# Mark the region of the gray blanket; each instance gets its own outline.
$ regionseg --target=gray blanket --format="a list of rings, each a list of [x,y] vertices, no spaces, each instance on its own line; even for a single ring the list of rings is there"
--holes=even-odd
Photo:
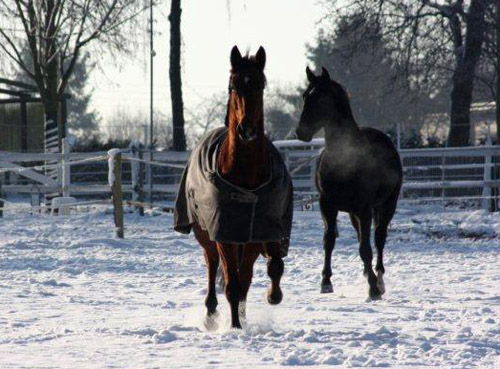
[[[227,128],[223,127],[215,130],[198,143],[190,156],[182,177],[176,201],[174,215],[174,229],[179,232],[187,234],[191,231],[194,222],[198,223],[202,229],[207,230],[211,240],[219,242],[241,244],[251,242],[279,242],[281,246],[281,255],[286,256],[288,251],[293,212],[293,191],[292,182],[285,165],[279,152],[266,137],[266,150],[270,165],[270,178],[263,184],[254,190],[249,190],[233,185],[220,176],[217,169],[217,158],[220,146],[227,135]]]

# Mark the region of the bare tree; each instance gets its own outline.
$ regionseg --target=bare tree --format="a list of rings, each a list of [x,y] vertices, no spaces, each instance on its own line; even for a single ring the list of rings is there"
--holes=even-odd
[[[487,9],[486,19],[489,26],[487,30],[483,50],[483,56],[476,76],[480,84],[483,89],[480,91],[481,97],[486,97],[495,101],[496,109],[496,126],[497,142],[500,143],[500,1],[496,5]]]
[[[449,146],[464,146],[469,144],[470,126],[470,109],[476,69],[480,59],[487,26],[485,15],[487,7],[493,4],[493,0],[404,0],[354,0],[347,6],[337,6],[335,1],[328,1],[336,15],[343,15],[355,12],[362,12],[378,26],[386,39],[391,40],[393,55],[402,71],[411,77],[407,79],[413,84],[426,83],[430,80],[436,80],[444,77],[451,78],[452,85],[451,98],[450,127],[448,142]]]
[[[181,67],[181,11],[181,0],[172,0],[171,5],[171,11],[169,16],[170,26],[170,66],[169,70],[173,125],[173,149],[176,151],[186,151],[186,141],[184,127],[185,122],[184,119],[182,90]]]
[[[190,147],[194,146],[199,140],[201,138],[213,129],[224,125],[227,108],[227,92],[220,92],[214,94],[210,97],[203,100],[193,109],[187,110],[187,119],[188,139]]]
[[[102,141],[107,141],[129,142],[133,140],[145,141],[145,128],[147,127],[149,118],[145,111],[130,111],[129,109],[117,108],[113,113],[100,128],[101,132]],[[153,146],[157,148],[161,145],[167,145],[161,147],[170,149],[172,142],[171,118],[167,116],[156,109],[153,113],[154,119],[156,123],[154,127],[154,141]]]
[[[294,137],[294,130],[299,120],[303,102],[302,93],[305,88],[302,86],[275,86],[267,89],[265,100],[265,125],[266,135],[272,140],[279,140]]]
[[[57,142],[57,133],[60,129],[58,122],[59,104],[83,50],[91,43],[105,43],[110,49],[125,50],[128,40],[121,27],[137,16],[143,8],[133,0],[0,0],[0,14],[3,19],[0,25],[0,49],[37,85],[44,109],[45,117],[45,149]],[[23,57],[22,48],[26,41],[29,47],[29,58]]]
[[[495,97],[496,107],[496,119],[497,137],[497,141],[500,145],[500,2],[497,2],[496,7],[495,28],[496,58],[495,62],[496,70],[496,93]]]

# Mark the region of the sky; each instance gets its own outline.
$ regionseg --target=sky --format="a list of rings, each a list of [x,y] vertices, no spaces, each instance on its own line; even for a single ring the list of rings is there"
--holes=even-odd
[[[226,90],[229,76],[229,54],[233,45],[237,45],[242,53],[250,51],[253,55],[261,44],[266,50],[267,55],[266,74],[269,86],[293,86],[305,80],[306,55],[306,44],[313,42],[317,31],[317,24],[322,14],[322,9],[316,0],[185,0],[182,3],[181,31],[182,35],[182,67],[183,91],[186,109],[194,109],[200,102],[214,94]],[[139,39],[144,41],[144,46],[139,48],[133,60],[121,61],[118,66],[112,60],[108,60],[102,71],[96,70],[91,79],[93,90],[93,106],[101,115],[104,123],[119,109],[129,112],[149,111],[149,50],[146,19],[144,14],[144,30],[137,30]],[[154,108],[168,114],[171,110],[168,78],[169,28],[168,15],[170,8],[170,1],[164,1],[154,11],[156,33],[154,39],[156,56],[154,60]]]

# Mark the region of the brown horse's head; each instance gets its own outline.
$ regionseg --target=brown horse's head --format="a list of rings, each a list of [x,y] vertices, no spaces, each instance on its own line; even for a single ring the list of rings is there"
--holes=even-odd
[[[235,45],[231,52],[231,74],[229,84],[229,97],[226,124],[230,132],[237,140],[243,143],[249,143],[264,135],[263,110],[263,91],[266,83],[266,79],[263,71],[266,60],[266,54],[264,48],[260,47],[255,56],[247,56],[243,57]]]
[[[317,132],[327,124],[339,124],[344,120],[353,121],[352,111],[351,110],[347,93],[343,86],[330,78],[328,71],[323,66],[321,75],[317,76],[307,67],[306,72],[309,84],[303,95],[304,103],[303,109],[296,132],[298,139],[305,141],[310,141]]]

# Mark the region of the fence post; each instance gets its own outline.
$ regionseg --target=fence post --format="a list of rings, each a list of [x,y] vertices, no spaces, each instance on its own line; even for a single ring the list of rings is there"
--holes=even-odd
[[[71,167],[69,163],[70,157],[70,146],[67,138],[63,138],[62,141],[62,192],[64,197],[70,197],[70,188],[71,184],[70,180],[71,172]]]
[[[132,186],[132,201],[136,203],[135,208],[135,212],[142,216],[144,215],[144,207],[136,204],[144,202],[143,189],[143,179],[144,175],[143,172],[144,164],[140,161],[138,161],[143,159],[143,155],[140,142],[134,140],[130,144],[130,148],[133,158],[137,160],[131,160]]]
[[[492,176],[492,156],[490,151],[486,151],[484,158],[484,167],[483,178],[484,182],[482,194],[483,200],[483,209],[492,212],[494,208],[492,202],[492,190],[491,186]]]
[[[151,208],[153,204],[153,168],[151,164],[148,164],[147,169],[149,192],[149,201]],[[154,162],[154,155],[153,148],[151,145],[150,149],[150,153],[149,158],[150,162]]]
[[[396,136],[397,146],[397,150],[400,151],[401,149],[401,124],[398,120],[396,128],[396,132],[397,138]]]
[[[315,159],[311,161],[310,166],[311,186],[308,190],[312,192],[316,190],[315,186],[316,170],[317,159]],[[311,152],[314,152],[314,148],[315,147],[311,146]],[[311,203],[311,211],[313,207],[313,206]]]
[[[445,178],[446,180],[445,173],[445,169],[446,161],[444,153],[441,153],[441,182],[443,187],[442,187],[441,191],[442,205],[444,210],[446,203],[445,205],[446,190],[444,186]]]
[[[2,182],[0,177],[0,218],[4,217],[3,216],[3,212],[4,202],[2,198],[3,194],[2,193]]]
[[[116,234],[118,238],[124,238],[123,204],[122,185],[121,171],[122,155],[120,149],[112,149],[108,151],[108,164],[109,168],[108,177],[109,184],[111,188],[114,211],[114,219],[116,230]]]

